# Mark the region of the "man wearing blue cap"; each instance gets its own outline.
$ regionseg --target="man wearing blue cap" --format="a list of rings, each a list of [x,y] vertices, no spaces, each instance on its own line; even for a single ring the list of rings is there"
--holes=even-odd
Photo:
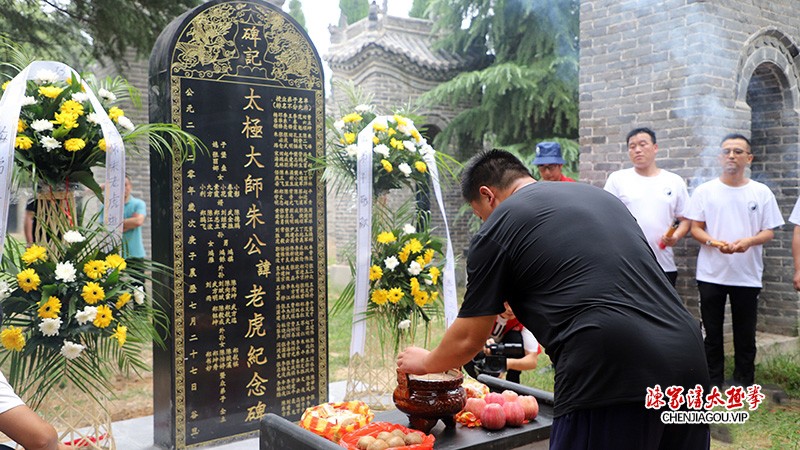
[[[574,182],[575,180],[562,174],[562,166],[566,163],[562,156],[560,144],[556,142],[540,142],[536,148],[536,156],[533,162],[537,167],[541,176],[541,180],[546,181],[561,181]]]

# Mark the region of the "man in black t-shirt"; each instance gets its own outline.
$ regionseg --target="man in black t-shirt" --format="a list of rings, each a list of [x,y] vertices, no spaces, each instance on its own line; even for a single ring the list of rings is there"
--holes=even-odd
[[[432,351],[410,346],[398,356],[398,367],[405,372],[417,374],[438,372],[463,365],[483,346],[496,315],[503,311],[503,298],[508,301],[520,322],[531,331],[547,350],[555,369],[555,418],[551,435],[551,448],[628,448],[709,448],[708,425],[666,425],[661,422],[660,411],[644,407],[648,388],[678,386],[687,391],[699,385],[707,391],[708,377],[700,329],[665,276],[640,229],[624,204],[606,191],[581,183],[536,183],[522,163],[506,151],[494,150],[473,157],[462,172],[462,195],[484,223],[471,242],[467,264],[468,286],[458,319],[448,329],[439,346]]]

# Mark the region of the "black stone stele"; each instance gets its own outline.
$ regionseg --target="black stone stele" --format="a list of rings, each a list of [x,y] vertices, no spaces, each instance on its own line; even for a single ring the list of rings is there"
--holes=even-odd
[[[319,173],[310,171],[310,157],[324,156],[324,100],[322,67],[319,56],[303,29],[286,14],[265,1],[210,1],[176,18],[159,36],[150,59],[150,121],[171,122],[200,138],[209,150],[188,161],[151,159],[153,259],[173,269],[175,276],[154,283],[155,292],[168,300],[171,329],[166,350],[154,348],[155,444],[165,448],[188,448],[256,436],[261,418],[271,413],[296,421],[307,407],[326,401],[328,387],[325,216],[325,192]]]

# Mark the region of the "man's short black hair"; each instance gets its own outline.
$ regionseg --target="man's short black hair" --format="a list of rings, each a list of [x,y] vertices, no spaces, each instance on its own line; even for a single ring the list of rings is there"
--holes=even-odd
[[[640,127],[632,130],[627,134],[626,139],[626,145],[628,145],[631,137],[641,133],[645,133],[650,135],[653,144],[656,144],[656,133],[651,129],[647,127]]]
[[[490,186],[502,189],[509,187],[513,181],[523,177],[532,177],[529,169],[514,155],[506,151],[498,149],[493,149],[488,151],[481,151],[470,159],[463,168],[461,176],[461,188],[463,200],[471,202],[480,198],[479,190],[480,186]]]
[[[725,136],[724,136],[722,140],[720,141],[720,145],[726,141],[729,140],[735,139],[739,139],[743,140],[747,143],[748,149],[751,149],[751,143],[749,139],[743,135],[738,133],[732,133]]]

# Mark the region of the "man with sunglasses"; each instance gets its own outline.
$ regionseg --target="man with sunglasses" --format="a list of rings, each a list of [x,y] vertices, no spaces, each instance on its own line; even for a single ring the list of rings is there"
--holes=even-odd
[[[763,245],[774,237],[773,229],[784,224],[775,196],[767,186],[748,178],[746,171],[753,159],[750,141],[741,134],[729,134],[722,140],[719,158],[723,170],[720,176],[697,187],[692,195],[686,217],[692,220],[691,232],[694,238],[702,244],[698,255],[696,275],[700,297],[701,316],[706,335],[704,341],[711,383],[722,387],[724,380],[723,322],[726,299],[730,298],[734,346],[734,361],[733,384],[748,386],[754,383],[755,340],[759,294],[762,286],[763,260]]]

